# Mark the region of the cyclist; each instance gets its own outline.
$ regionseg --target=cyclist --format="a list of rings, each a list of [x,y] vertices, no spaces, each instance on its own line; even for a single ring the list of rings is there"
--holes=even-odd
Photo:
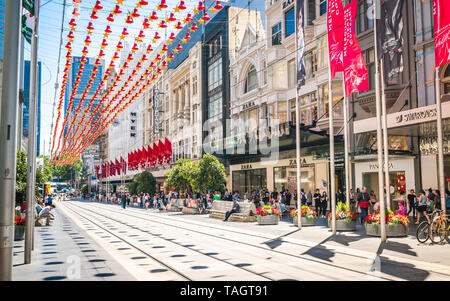
[[[424,215],[430,224],[431,224],[431,222],[429,217],[427,214],[427,197],[425,196],[425,192],[422,188],[419,192],[419,197],[418,206],[417,210],[418,210],[417,222],[414,224],[418,225],[420,222],[420,221],[422,214]]]

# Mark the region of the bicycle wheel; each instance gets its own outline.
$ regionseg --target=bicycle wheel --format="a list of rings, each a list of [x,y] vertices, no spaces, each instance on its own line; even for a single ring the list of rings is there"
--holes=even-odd
[[[442,241],[441,236],[441,232],[444,231],[445,233],[445,229],[442,229],[442,225],[440,221],[440,219],[437,219],[433,221],[430,227],[430,238],[433,243],[438,243]]]
[[[449,235],[449,231],[450,221],[448,219],[444,218],[441,224],[441,228],[439,232],[440,240],[441,242],[445,240],[445,238]]]
[[[425,243],[430,237],[430,225],[427,221],[423,221],[418,227],[417,229],[416,236],[417,240],[421,243]]]

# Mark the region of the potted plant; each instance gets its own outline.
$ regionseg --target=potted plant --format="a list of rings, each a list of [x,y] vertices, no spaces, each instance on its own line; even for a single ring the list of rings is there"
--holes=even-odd
[[[256,209],[256,211],[257,221],[259,225],[277,225],[279,221],[279,218],[281,214],[279,210],[275,209],[270,206],[265,206],[261,209]]]
[[[336,231],[356,231],[356,222],[358,218],[358,214],[351,211],[348,204],[346,203],[339,202],[337,206],[336,207]],[[331,226],[332,218],[332,214],[331,212],[328,216],[328,224],[330,228]]]
[[[25,219],[20,217],[16,215],[14,219],[15,223],[14,230],[14,240],[17,241],[24,240],[25,226]]]
[[[390,210],[386,210],[386,233],[387,237],[403,237],[408,235],[409,231],[409,226],[410,222],[408,217],[400,214],[395,214]],[[366,234],[369,236],[381,236],[381,232],[380,227],[381,217],[379,212],[366,216],[365,222]]]
[[[317,212],[311,209],[307,206],[302,206],[301,209],[301,220],[302,226],[314,226],[317,220]],[[298,211],[299,210],[295,209],[290,212],[291,219],[292,217],[294,225],[298,226]]]

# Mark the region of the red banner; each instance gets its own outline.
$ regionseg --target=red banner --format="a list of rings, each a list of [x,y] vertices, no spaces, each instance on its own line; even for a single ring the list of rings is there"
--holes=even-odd
[[[435,35],[435,62],[436,68],[450,61],[450,9],[450,0],[434,0],[433,3],[434,25]]]
[[[344,77],[346,90],[345,95],[346,97],[355,92],[369,90],[368,73],[354,29],[357,9],[357,1],[353,0],[344,8],[344,22],[345,20],[344,33],[343,60],[344,66]]]
[[[328,0],[327,22],[329,59],[331,75],[331,79],[335,78],[335,73],[344,71],[343,64],[343,56],[342,52],[343,48],[344,24],[344,12],[341,0]]]

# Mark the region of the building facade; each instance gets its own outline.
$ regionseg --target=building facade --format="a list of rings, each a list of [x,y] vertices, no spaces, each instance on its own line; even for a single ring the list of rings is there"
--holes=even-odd
[[[29,111],[30,89],[30,61],[25,60],[24,65],[24,71],[23,76],[24,88],[23,92],[25,101],[22,106],[21,123],[22,123],[20,135],[23,136],[21,140],[22,144],[21,148],[26,152],[28,148],[29,118]],[[42,72],[41,69],[42,65],[41,62],[38,62],[37,102],[37,115],[36,124],[37,126],[36,131],[37,137],[36,144],[37,150],[36,155],[39,156],[40,152],[41,124],[41,76]]]

